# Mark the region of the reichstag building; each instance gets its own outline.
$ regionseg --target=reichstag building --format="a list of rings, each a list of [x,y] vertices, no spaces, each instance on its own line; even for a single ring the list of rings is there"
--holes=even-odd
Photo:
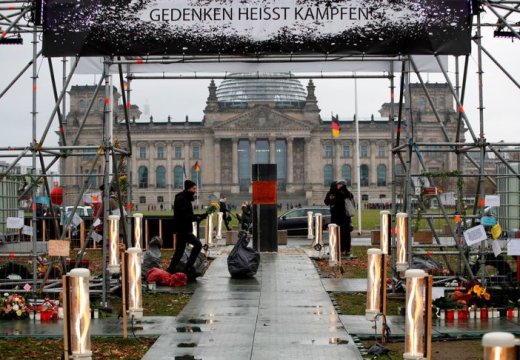
[[[229,203],[237,205],[251,197],[251,163],[277,163],[278,200],[283,206],[301,204],[321,204],[332,180],[341,178],[346,179],[355,193],[357,185],[356,151],[359,151],[361,196],[364,204],[390,203],[392,174],[390,103],[381,104],[380,119],[359,120],[360,147],[356,149],[354,135],[355,126],[352,119],[340,119],[342,131],[338,139],[332,140],[330,118],[321,118],[314,82],[310,80],[305,86],[298,80],[270,74],[269,79],[253,79],[238,75],[230,79],[223,80],[218,88],[212,80],[208,85],[208,94],[203,120],[179,122],[168,119],[142,119],[139,107],[133,104],[130,110],[130,126],[133,154],[128,165],[131,173],[132,199],[138,210],[158,209],[170,209],[175,195],[181,190],[185,176],[198,182],[200,199],[203,204],[217,197],[226,196]],[[411,109],[404,116],[413,116],[415,142],[444,142],[443,134],[420,84],[411,84]],[[63,125],[66,139],[70,145],[82,122],[95,86],[73,86],[70,91],[70,110]],[[448,84],[428,84],[428,90],[448,134],[456,133],[456,114]],[[104,97],[100,94],[86,120],[78,145],[95,146],[101,144]],[[72,204],[84,182],[88,181],[89,191],[96,191],[102,180],[104,161],[99,161],[94,168],[94,177],[64,177],[62,181],[66,201]],[[62,159],[60,171],[66,174],[86,174],[90,171],[96,150],[84,150],[84,155]],[[432,150],[424,154],[424,163],[431,172],[455,168],[455,158],[452,153]],[[125,147],[126,133],[122,104],[115,111],[114,135]],[[119,93],[113,88],[114,103],[121,103]]]

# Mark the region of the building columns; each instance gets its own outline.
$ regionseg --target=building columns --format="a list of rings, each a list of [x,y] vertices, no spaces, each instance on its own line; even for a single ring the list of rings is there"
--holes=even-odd
[[[215,138],[214,141],[214,185],[218,187],[221,183],[221,139],[219,138]]]
[[[293,178],[293,138],[287,138],[287,183],[292,186],[294,181]]]
[[[269,163],[272,164],[276,164],[276,138],[269,138]]]
[[[232,182],[233,186],[237,186],[238,188],[238,165],[239,167],[238,160],[238,140],[234,138],[232,140],[232,165],[233,163],[232,170]]]

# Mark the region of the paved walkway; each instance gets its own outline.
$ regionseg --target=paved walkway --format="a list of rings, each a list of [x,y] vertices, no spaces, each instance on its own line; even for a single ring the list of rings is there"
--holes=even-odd
[[[274,253],[262,253],[260,267],[255,279],[239,280],[230,278],[227,268],[226,257],[220,256],[216,258],[199,284],[189,303],[171,324],[172,331],[160,337],[148,352],[144,358],[149,360],[172,359],[224,359],[228,360],[263,359],[362,359],[361,354],[341,322],[322,284],[315,268],[308,256],[302,251],[292,251],[294,254]]]

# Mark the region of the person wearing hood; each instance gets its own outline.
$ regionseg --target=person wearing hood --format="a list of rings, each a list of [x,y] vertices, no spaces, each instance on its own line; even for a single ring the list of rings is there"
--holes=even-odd
[[[355,257],[351,255],[351,217],[347,214],[345,202],[346,199],[353,199],[353,194],[347,189],[346,180],[339,180],[331,183],[331,186],[325,198],[324,203],[330,207],[331,217],[331,223],[335,223],[340,227],[341,245],[342,256],[348,259],[354,259]]]
[[[202,248],[200,240],[195,237],[192,232],[193,231],[192,222],[199,221],[207,215],[195,215],[193,211],[193,207],[192,203],[195,199],[197,188],[196,184],[190,180],[185,180],[184,185],[184,190],[175,196],[174,203],[173,228],[176,235],[176,248],[167,271],[172,274],[178,271],[176,269],[185,251],[186,245],[189,242],[193,247],[187,262],[185,271],[187,275],[194,274],[195,270],[193,266]]]

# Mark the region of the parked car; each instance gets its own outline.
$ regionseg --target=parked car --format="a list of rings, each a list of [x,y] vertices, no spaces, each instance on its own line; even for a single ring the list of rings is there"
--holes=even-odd
[[[323,229],[326,229],[331,219],[330,211],[329,207],[323,206],[306,206],[308,207],[303,207],[292,209],[286,212],[282,215],[278,217],[278,230],[287,230],[289,235],[306,235],[308,230],[308,222],[307,213],[312,210],[313,214],[320,213],[323,215]]]

